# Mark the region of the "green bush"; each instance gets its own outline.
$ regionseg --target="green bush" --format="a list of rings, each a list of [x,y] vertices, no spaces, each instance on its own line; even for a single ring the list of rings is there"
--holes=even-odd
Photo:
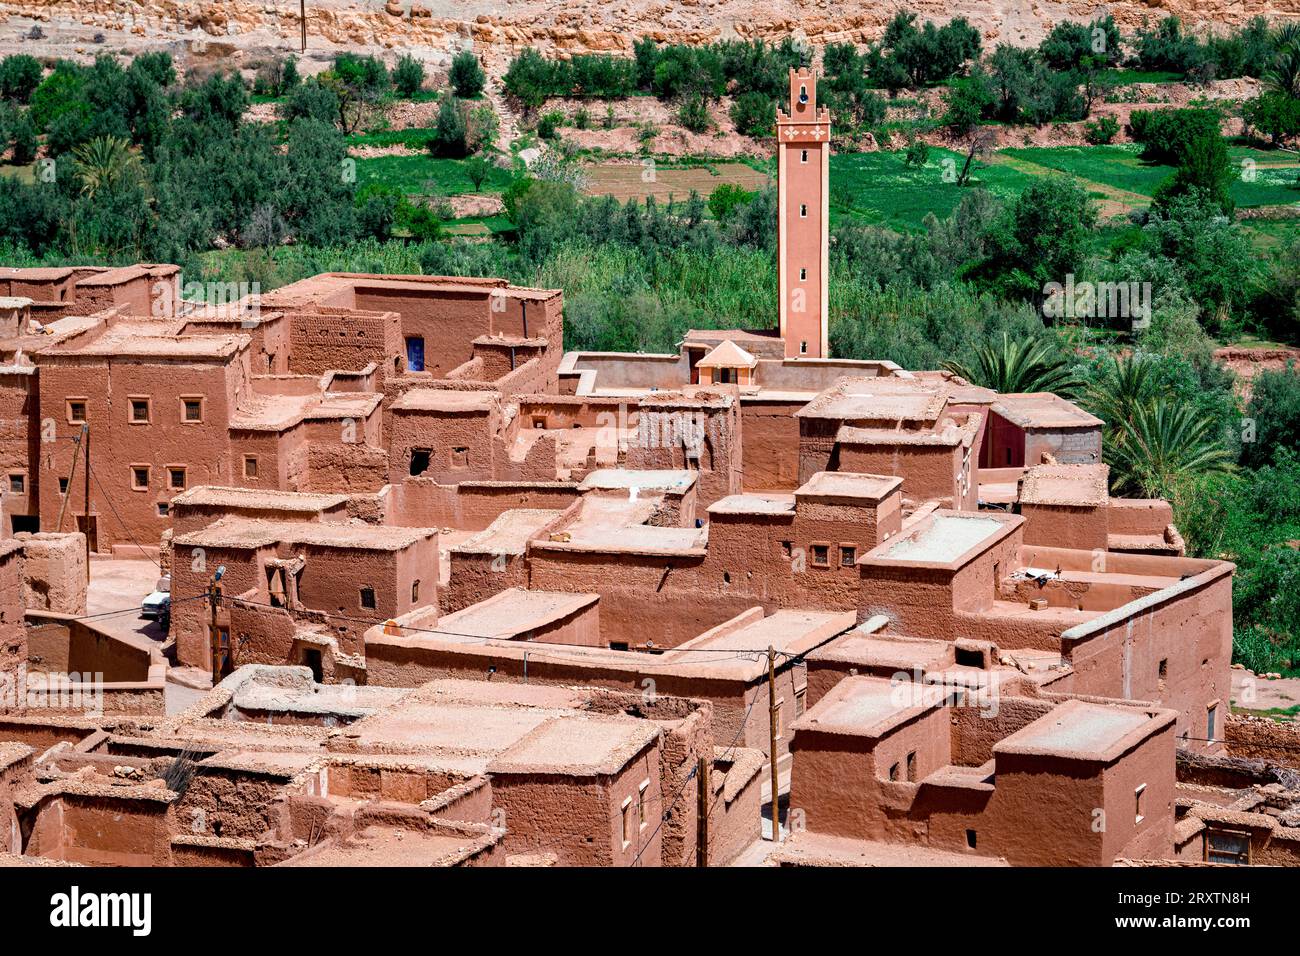
[[[425,75],[425,70],[423,64],[413,56],[406,54],[398,59],[392,72],[392,82],[398,94],[405,98],[410,99],[418,95],[422,88]],[[453,88],[456,88],[455,79],[455,61],[453,62],[452,72],[453,76]]]
[[[731,107],[729,114],[738,132],[744,135],[759,138],[770,136],[774,127],[776,110],[776,102],[763,94],[755,92],[749,92],[736,97]]]
[[[552,140],[556,138],[559,128],[565,119],[563,112],[556,110],[552,110],[541,116],[538,121],[537,128],[537,135],[544,140]]]
[[[1110,144],[1119,133],[1120,127],[1118,120],[1111,116],[1103,116],[1096,120],[1087,122],[1084,128],[1084,138],[1090,145],[1103,145]]]
[[[486,84],[486,75],[474,54],[468,50],[463,50],[454,57],[450,68],[449,81],[455,95],[463,99],[471,99],[480,95]]]
[[[705,132],[713,125],[707,102],[703,96],[696,94],[685,99],[678,110],[678,121],[683,127],[692,132],[699,133]]]

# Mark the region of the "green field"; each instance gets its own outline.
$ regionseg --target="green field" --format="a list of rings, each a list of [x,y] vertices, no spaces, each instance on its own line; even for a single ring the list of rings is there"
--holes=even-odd
[[[959,186],[955,181],[965,162],[965,155],[932,147],[926,166],[918,169],[906,167],[903,152],[882,152],[859,154],[833,154],[831,158],[830,182],[832,219],[852,217],[898,230],[914,231],[922,228],[928,213],[943,219],[951,214],[971,186],[983,187],[1002,198],[1014,198],[1033,180],[1030,176],[1010,166],[977,162],[969,186]]]
[[[964,154],[932,147],[925,168],[907,168],[902,151],[832,155],[830,173],[832,218],[853,217],[906,232],[921,229],[927,213],[943,218],[954,210],[969,187],[959,187],[953,180],[965,162]],[[1073,177],[1096,198],[1108,201],[1107,215],[1144,206],[1174,169],[1140,160],[1137,145],[1007,148],[976,162],[970,185],[986,188],[1001,198],[1011,198],[1023,191],[1036,177],[1059,173]],[[1300,204],[1300,164],[1292,154],[1234,146],[1229,155],[1244,173],[1232,183],[1231,194],[1240,208]],[[1300,222],[1281,222],[1276,229],[1254,220],[1250,228],[1275,240],[1278,235],[1293,234],[1300,228]]]
[[[356,159],[358,188],[362,188],[372,183],[394,186],[409,195],[446,196],[473,193],[473,184],[465,173],[463,160],[435,158],[425,154],[418,155],[386,156]],[[510,182],[510,173],[494,165],[480,191],[484,193],[500,193]]]
[[[1164,180],[1174,172],[1173,167],[1147,162],[1139,157],[1140,147],[1132,144],[1106,146],[1027,148],[1010,148],[1001,151],[1002,155],[1073,176],[1080,180],[1150,198]],[[1237,205],[1243,208],[1300,203],[1300,163],[1287,154],[1234,145],[1229,155],[1241,173],[1233,182],[1230,192]]]

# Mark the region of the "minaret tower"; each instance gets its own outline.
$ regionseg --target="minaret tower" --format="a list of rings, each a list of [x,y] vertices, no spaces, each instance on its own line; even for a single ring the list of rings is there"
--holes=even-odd
[[[789,110],[777,109],[779,316],[786,357],[828,358],[828,260],[830,117],[827,108],[817,106],[815,77],[807,67],[789,72],[790,91]]]

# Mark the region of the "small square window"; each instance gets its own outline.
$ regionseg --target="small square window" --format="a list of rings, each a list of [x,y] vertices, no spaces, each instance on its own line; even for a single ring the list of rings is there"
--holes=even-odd
[[[638,813],[639,829],[644,830],[648,823],[648,815],[647,796],[649,784],[649,780],[645,780],[639,785],[637,802],[638,804]]]
[[[169,487],[173,490],[184,490],[186,486],[186,470],[183,468],[168,468],[169,482]]]
[[[59,486],[59,494],[67,494],[69,485],[69,479],[65,477],[58,478]]]
[[[150,474],[148,466],[132,466],[131,472],[132,478],[132,488],[135,490],[148,490]]]
[[[912,751],[907,753],[906,760],[906,774],[908,782],[915,782],[917,778],[917,767],[916,752]]]
[[[1143,821],[1144,817],[1142,810],[1143,797],[1147,786],[1145,783],[1135,788],[1135,824],[1139,824]]]
[[[889,770],[888,777],[890,781],[899,781],[900,764],[896,762],[897,763],[892,764]]]
[[[453,447],[450,452],[450,466],[454,468],[464,468],[468,466],[468,447]]]
[[[185,422],[201,422],[203,418],[203,403],[201,398],[183,398],[182,419]]]
[[[840,562],[842,566],[850,567],[855,564],[856,554],[856,549],[854,546],[842,545],[840,549]]]
[[[824,544],[814,544],[811,546],[812,562],[815,566],[825,567],[829,565],[829,546]]]
[[[1217,705],[1212,705],[1207,708],[1207,737],[1212,743],[1215,739],[1217,726]]]
[[[130,398],[130,421],[133,423],[148,423],[150,420],[150,402],[148,398]]]
[[[801,204],[799,214],[801,218],[806,218],[808,213],[808,206],[805,204]]]
[[[362,587],[360,590],[360,606],[365,609],[375,609],[376,605],[375,590],[371,587]]]
[[[168,502],[159,502],[157,505],[157,512],[159,516],[165,517],[169,515],[170,509]]]
[[[808,350],[807,341],[801,341],[799,350],[801,354],[806,354]]]
[[[19,473],[9,474],[9,489],[10,493],[20,495],[25,494],[25,475]]]
[[[973,829],[966,829],[966,840],[968,848],[973,849],[977,849],[977,831]]]
[[[809,159],[809,151],[806,149],[801,150],[800,163],[807,163]]]
[[[85,423],[87,420],[87,408],[85,400],[69,400],[67,404],[67,418],[70,423]]]
[[[258,478],[258,458],[255,456],[244,456],[244,476],[247,478]]]
[[[799,273],[799,281],[806,281],[807,277],[807,268],[800,268]]]
[[[1168,668],[1168,659],[1161,659],[1158,666],[1158,676],[1161,681],[1165,680],[1167,678]]]
[[[411,591],[411,601],[413,604],[418,603],[420,590],[420,581],[417,579],[412,582]]]

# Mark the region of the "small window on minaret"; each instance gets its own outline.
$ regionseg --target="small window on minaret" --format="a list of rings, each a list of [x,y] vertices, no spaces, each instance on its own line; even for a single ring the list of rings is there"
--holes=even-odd
[[[801,341],[800,346],[800,354],[807,354],[807,341]]]
[[[805,149],[801,151],[801,157],[800,159],[801,163],[807,163],[809,156],[809,151]]]
[[[805,281],[807,277],[807,272],[806,268],[801,268],[799,271],[799,275],[800,281]]]
[[[800,204],[800,218],[807,218],[807,212],[808,208],[806,204]]]

